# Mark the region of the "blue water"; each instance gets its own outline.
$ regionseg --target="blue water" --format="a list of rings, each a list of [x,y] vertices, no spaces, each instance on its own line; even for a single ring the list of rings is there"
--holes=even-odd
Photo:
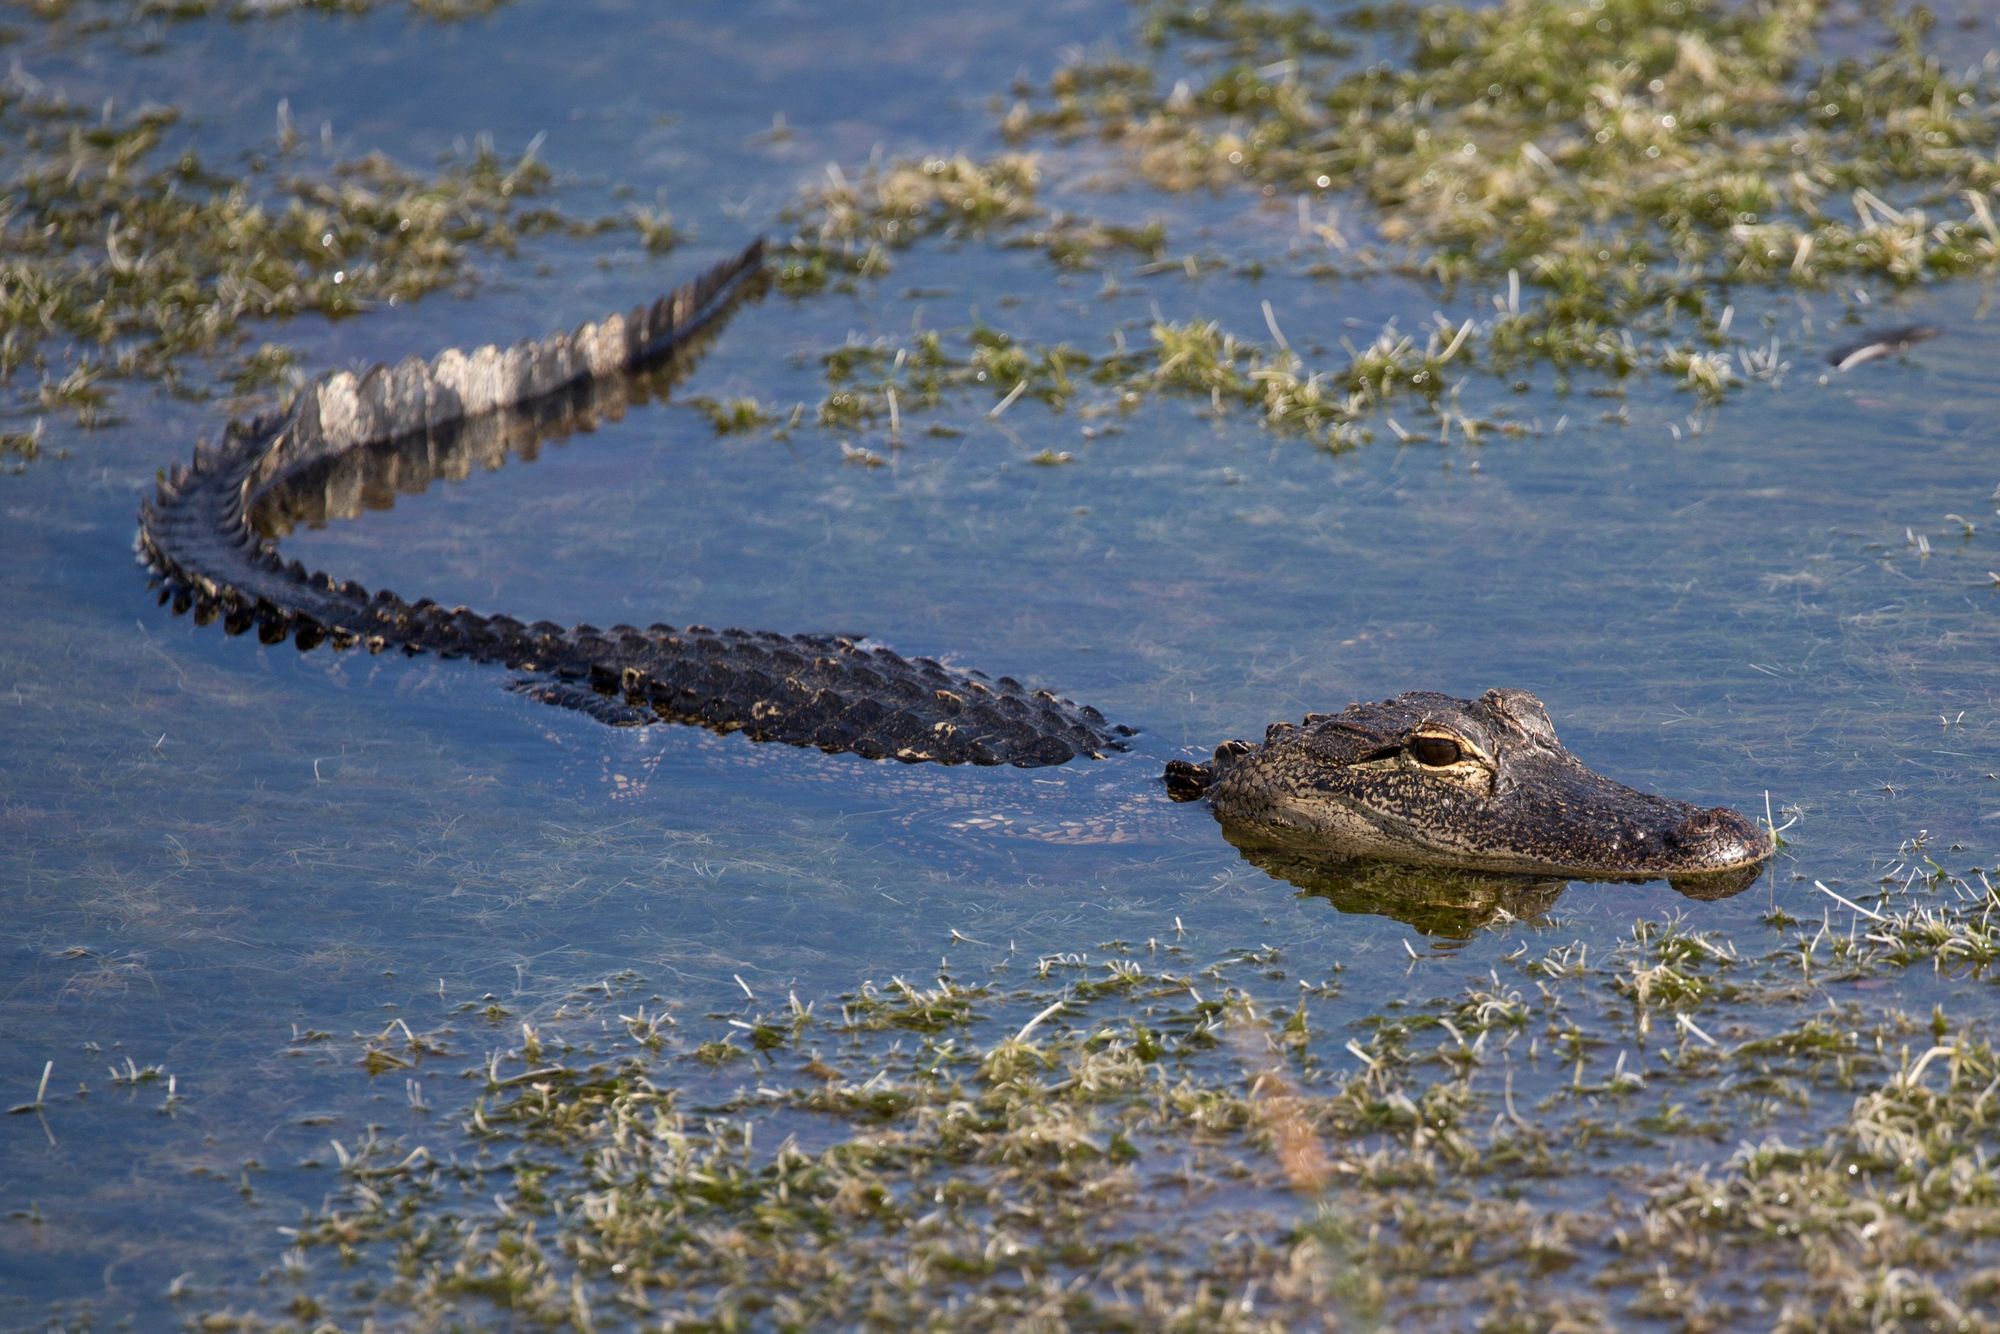
[[[1817,917],[1812,881],[1862,889],[1919,830],[1963,865],[2000,861],[1995,409],[1985,292],[1962,284],[1887,302],[1870,317],[1948,329],[1908,359],[1826,378],[1822,351],[1849,336],[1844,293],[1797,298],[1774,309],[1790,374],[1688,424],[1692,401],[1658,382],[1634,387],[1625,426],[1599,420],[1612,401],[1475,384],[1467,406],[1503,405],[1547,430],[1482,446],[1380,443],[1338,458],[1173,399],[1095,422],[1021,402],[995,423],[971,400],[929,414],[963,436],[718,435],[689,407],[658,405],[522,462],[287,541],[309,563],[403,592],[533,617],[841,630],[1051,686],[1144,730],[1132,755],[1047,773],[907,771],[667,728],[638,739],[501,693],[496,674],[460,664],[301,653],[229,639],[158,609],[129,553],[134,510],[153,474],[219,428],[214,409],[127,386],[110,430],[49,429],[72,452],[0,483],[0,1104],[29,1100],[53,1060],[47,1109],[0,1123],[0,1321],[154,1312],[177,1275],[219,1302],[278,1262],[282,1227],[328,1188],[308,1159],[331,1137],[414,1123],[398,1078],[365,1082],[297,1032],[367,1033],[499,1002],[492,1046],[581,984],[630,969],[693,1015],[759,996],[833,996],[867,978],[1185,931],[1209,950],[1279,941],[1300,976],[1346,970],[1330,1030],[1394,996],[1442,994],[1521,942],[1613,941],[1638,917],[1685,909],[1703,928],[1756,943],[1772,904]],[[421,164],[480,131],[511,153],[539,134],[567,208],[664,204],[697,238],[656,259],[630,234],[532,241],[465,295],[277,330],[311,371],[544,331],[662,290],[761,232],[829,161],[854,174],[871,154],[997,150],[990,100],[1075,47],[1124,39],[1130,14],[1110,0],[1005,5],[746,6],[526,5],[456,26],[378,17],[173,24],[117,44],[28,31],[14,57],[76,98],[184,104],[183,136],[217,164],[270,139],[280,98],[308,140]],[[1663,885],[1573,887],[1546,920],[1434,941],[1387,917],[1344,915],[1245,864],[1202,811],[1148,800],[1164,760],[1311,710],[1421,687],[1469,694],[1497,684],[1534,689],[1577,754],[1617,779],[1691,800],[1799,815],[1768,881],[1726,903],[1690,904]],[[1416,285],[1126,274],[1122,291],[972,238],[923,246],[856,294],[758,301],[736,314],[684,392],[812,403],[823,392],[816,359],[845,340],[988,321],[1102,350],[1112,329],[1198,314],[1261,337],[1263,300],[1302,347],[1427,322],[1437,298]],[[1104,207],[1166,220],[1176,248],[1283,257],[1289,220],[1238,201],[1145,196]],[[1058,842],[980,832],[995,814],[1022,828],[1095,821],[1096,834]],[[106,1075],[128,1059],[174,1076],[127,1087]],[[879,470],[842,462],[843,442],[893,455]],[[1055,155],[1050,188],[1088,197]],[[1060,469],[1028,461],[1046,447],[1077,456]],[[628,797],[605,774],[651,777]]]

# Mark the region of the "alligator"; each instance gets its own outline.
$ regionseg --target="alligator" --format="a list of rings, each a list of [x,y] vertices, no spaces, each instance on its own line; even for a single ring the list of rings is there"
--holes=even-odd
[[[618,727],[669,721],[875,760],[1040,767],[1127,750],[1136,731],[1046,690],[890,650],[853,635],[528,622],[366,589],[280,557],[277,539],[295,523],[347,512],[385,496],[577,432],[669,391],[725,313],[761,283],[762,242],[757,242],[651,305],[503,349],[491,346],[327,376],[301,389],[286,409],[229,425],[221,440],[165,474],[140,512],[136,547],[164,605],[263,642],[435,655],[501,665],[517,675],[509,688]],[[1227,741],[1207,763],[1171,762],[1164,783],[1175,800],[1205,799],[1234,842],[1512,876],[1619,879],[1733,877],[1769,858],[1770,837],[1735,811],[1702,809],[1621,786],[1592,772],[1560,745],[1541,703],[1522,690],[1494,690],[1474,702],[1423,692],[1271,727],[1262,745]]]

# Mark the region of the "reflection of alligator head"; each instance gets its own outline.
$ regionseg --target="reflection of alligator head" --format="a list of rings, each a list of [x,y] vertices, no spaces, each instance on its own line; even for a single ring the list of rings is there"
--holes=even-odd
[[[1274,878],[1293,884],[1302,894],[1325,899],[1343,913],[1388,916],[1425,934],[1463,940],[1504,913],[1519,920],[1535,920],[1550,910],[1568,885],[1567,879],[1490,873],[1433,865],[1423,866],[1387,861],[1330,857],[1324,845],[1306,837],[1224,825],[1224,834],[1248,861]]]
[[[1518,920],[1533,921],[1551,910],[1569,884],[1568,878],[1475,871],[1446,866],[1331,857],[1324,843],[1309,836],[1225,825],[1223,833],[1252,865],[1312,896],[1323,898],[1343,913],[1382,915],[1406,923],[1426,935],[1464,940],[1503,914]],[[1672,887],[1689,897],[1706,900],[1732,897],[1754,883],[1762,867],[1754,863],[1735,871],[1674,878]]]
[[[1206,796],[1216,817],[1230,830],[1273,835],[1292,847],[1315,846],[1323,857],[1372,859],[1527,877],[1630,880],[1667,878],[1691,897],[1721,897],[1745,887],[1774,849],[1769,835],[1735,810],[1700,808],[1619,785],[1589,769],[1561,745],[1541,701],[1523,690],[1491,690],[1474,702],[1422,691],[1270,728],[1262,745],[1226,741],[1208,764],[1171,763],[1165,777],[1170,794],[1181,801]]]

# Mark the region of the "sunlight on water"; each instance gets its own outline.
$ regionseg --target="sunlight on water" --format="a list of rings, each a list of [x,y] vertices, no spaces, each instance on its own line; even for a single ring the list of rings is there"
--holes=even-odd
[[[522,616],[843,632],[1049,687],[1140,729],[1131,754],[1044,772],[903,769],[671,728],[619,734],[502,692],[505,674],[456,663],[262,647],[157,609],[128,553],[135,507],[155,471],[219,429],[221,405],[128,389],[118,422],[0,484],[7,630],[0,638],[0,883],[10,925],[0,975],[0,1103],[47,1103],[5,1123],[0,1319],[29,1322],[47,1307],[143,1317],[183,1273],[219,1307],[280,1261],[279,1229],[321,1199],[326,1141],[422,1125],[397,1070],[362,1081],[335,1036],[457,1022],[472,1060],[588,983],[630,972],[676,1015],[733,1012],[751,998],[834,997],[867,980],[1182,937],[1210,952],[1277,944],[1299,976],[1344,980],[1315,1018],[1336,1035],[1392,999],[1448,992],[1526,944],[1602,947],[1670,911],[1750,951],[1773,907],[1818,920],[1817,882],[1860,896],[1919,830],[1957,866],[1991,865],[2000,830],[1994,659],[1996,463],[1984,293],[1969,284],[1914,291],[1880,322],[1939,324],[1946,336],[1844,375],[1822,373],[1845,308],[1834,293],[1770,307],[1790,372],[1688,422],[1692,399],[1653,379],[1615,400],[1477,378],[1467,394],[1542,428],[1518,440],[1377,442],[1337,457],[1182,397],[1097,416],[970,396],[912,412],[894,446],[878,426],[719,435],[689,398],[816,403],[823,357],[846,343],[991,324],[1106,354],[1112,333],[1197,314],[1262,338],[1265,310],[1294,343],[1323,349],[1429,323],[1437,294],[1412,279],[1318,285],[1281,268],[1291,222],[1209,197],[1146,198],[1190,248],[1265,247],[1269,274],[1129,272],[1122,284],[969,238],[917,248],[851,294],[764,297],[740,310],[676,398],[503,466],[286,539],[287,553],[370,586]],[[520,8],[449,26],[388,14],[157,27],[157,40],[93,46],[31,30],[14,57],[75,93],[187,104],[180,134],[216,163],[263,141],[279,98],[310,133],[419,162],[478,131],[516,151],[541,132],[567,208],[664,207],[694,239],[654,259],[629,234],[528,239],[470,295],[266,331],[295,342],[307,371],[537,333],[651,296],[766,229],[828,161],[999,146],[988,104],[1017,73],[1128,30],[1124,5],[1048,0],[1023,8],[754,6],[740,14]],[[1163,799],[1163,764],[1304,713],[1418,688],[1471,695],[1494,685],[1533,689],[1584,762],[1633,786],[1796,822],[1766,879],[1734,899],[1696,903],[1662,885],[1576,885],[1514,911],[1410,924],[1369,896],[1303,892],[1238,854],[1203,810]],[[1993,1005],[1916,971],[1891,984],[1897,1004]]]

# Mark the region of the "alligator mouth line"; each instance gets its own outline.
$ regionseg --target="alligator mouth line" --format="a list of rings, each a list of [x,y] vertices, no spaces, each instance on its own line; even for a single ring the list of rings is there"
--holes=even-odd
[[[1433,829],[1395,813],[1371,809],[1359,798],[1340,798],[1350,811],[1377,824],[1392,850],[1384,854],[1390,860],[1455,867],[1507,875],[1558,876],[1571,880],[1631,883],[1706,875],[1724,876],[1747,868],[1760,870],[1773,854],[1772,842],[1762,830],[1736,812],[1721,808],[1708,812],[1684,803],[1671,803],[1683,812],[1679,825],[1662,824],[1635,836],[1623,830],[1606,841],[1609,852],[1596,860],[1584,855],[1573,861],[1496,851],[1439,848],[1432,845]],[[1628,853],[1632,842],[1651,844],[1641,856]],[[1698,850],[1688,850],[1690,841],[1701,844]]]

